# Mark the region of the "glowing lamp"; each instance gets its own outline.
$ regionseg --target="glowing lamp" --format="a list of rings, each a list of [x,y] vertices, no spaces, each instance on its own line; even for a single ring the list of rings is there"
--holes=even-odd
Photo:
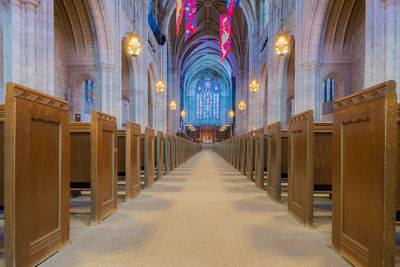
[[[232,109],[229,113],[229,117],[233,118],[235,115],[235,113]]]
[[[165,92],[165,88],[166,88],[165,82],[161,79],[159,79],[156,83],[156,88],[159,93],[161,93]]]
[[[244,100],[243,99],[239,101],[238,106],[239,110],[243,111],[244,110],[245,110],[247,106]]]
[[[182,118],[186,117],[187,114],[185,110],[183,108],[180,113],[180,115]]]
[[[128,52],[130,56],[138,56],[140,54],[141,50],[141,46],[142,46],[138,37],[139,36],[133,35],[130,39],[128,43]]]
[[[275,45],[276,54],[280,56],[283,56],[288,54],[289,50],[289,42],[286,36],[287,35],[285,35],[281,33],[278,37],[276,42]]]
[[[172,110],[176,110],[177,106],[176,102],[173,98],[173,101],[172,99],[169,105],[170,109]]]
[[[251,82],[249,86],[252,93],[256,93],[259,89],[259,85],[258,81],[254,78]]]

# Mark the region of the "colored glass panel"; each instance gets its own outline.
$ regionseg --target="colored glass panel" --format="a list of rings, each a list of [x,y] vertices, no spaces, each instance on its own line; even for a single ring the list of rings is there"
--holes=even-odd
[[[219,118],[219,110],[220,102],[219,104],[220,94],[218,85],[215,80],[208,76],[207,76],[200,81],[197,87],[196,98],[197,105],[196,110],[196,114],[197,120],[199,120],[203,123],[211,122]]]

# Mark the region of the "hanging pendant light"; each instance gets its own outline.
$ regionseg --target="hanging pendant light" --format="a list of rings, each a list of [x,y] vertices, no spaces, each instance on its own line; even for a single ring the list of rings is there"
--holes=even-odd
[[[232,118],[235,116],[235,113],[232,109],[229,113],[229,117]]]
[[[180,113],[180,115],[182,118],[186,117],[187,114],[185,110],[183,108]]]
[[[281,27],[280,31],[276,40],[275,46],[275,50],[277,55],[282,56],[287,55],[289,51],[289,42],[287,36],[283,33],[282,29],[283,25],[283,19],[281,19]]]
[[[288,54],[289,50],[289,43],[287,37],[282,32],[278,37],[275,45],[276,47],[276,54],[280,56],[283,56]]]
[[[142,46],[140,42],[139,37],[137,35],[133,35],[129,40],[128,45],[128,52],[130,56],[135,56],[135,57],[139,55],[141,51],[141,46]]]
[[[252,93],[256,93],[259,89],[259,84],[257,80],[258,79],[253,78],[255,79],[251,79],[253,80],[251,81],[249,86]]]
[[[160,78],[156,83],[156,88],[159,94],[160,93],[164,93],[165,91],[166,85],[165,87],[165,82]]]
[[[176,110],[177,106],[176,102],[173,98],[173,101],[172,99],[169,105],[170,109],[172,110]]]
[[[238,106],[239,110],[243,111],[244,110],[245,110],[247,106],[244,100],[243,99],[239,101]]]

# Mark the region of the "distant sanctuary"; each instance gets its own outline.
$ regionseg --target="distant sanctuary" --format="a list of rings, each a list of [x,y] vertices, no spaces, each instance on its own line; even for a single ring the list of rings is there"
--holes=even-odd
[[[0,266],[298,266],[400,266],[400,0],[0,0]]]

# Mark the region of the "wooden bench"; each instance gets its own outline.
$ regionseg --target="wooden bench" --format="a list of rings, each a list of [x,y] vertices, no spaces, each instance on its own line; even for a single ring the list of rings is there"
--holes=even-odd
[[[176,159],[175,161],[176,157],[175,155],[176,151],[176,138],[175,136],[171,136],[171,140],[170,144],[171,150],[170,148],[171,154],[170,152],[171,156],[171,171],[175,169],[176,165]]]
[[[70,134],[71,174],[71,190],[81,191],[86,190],[90,191],[91,200],[90,203],[90,224],[93,225],[97,224],[116,210],[118,201],[117,192],[118,184],[117,186],[118,154],[117,156],[118,143],[117,139],[118,135],[116,118],[110,115],[94,110],[92,113],[92,118],[91,122],[70,122],[69,126]]]
[[[247,149],[246,156],[246,171],[247,179],[251,181],[253,181],[254,167],[254,141],[253,132],[250,132],[246,134],[246,142],[247,146],[246,151]]]
[[[126,130],[118,130],[118,174],[119,178],[118,185],[122,185],[123,191],[124,200],[128,201],[134,198],[139,194],[141,190],[140,173],[140,136],[141,130],[139,124],[130,121],[126,121]]]
[[[281,130],[281,124],[279,121],[268,126],[266,138],[268,159],[267,164],[268,181],[267,188],[267,193],[270,198],[276,201],[281,201],[281,186],[282,178],[286,180],[288,173],[288,130]]]
[[[241,149],[240,144],[241,144],[239,135],[238,137],[235,137],[235,148],[236,146],[235,151],[236,149],[235,158],[235,167],[239,172],[240,170],[240,157]]]
[[[247,151],[246,140],[246,135],[241,135],[243,136],[240,136],[241,141],[241,145],[240,162],[240,171],[242,175],[246,175],[246,155]]]
[[[160,131],[157,132],[156,147],[156,180],[157,180],[161,179],[164,175],[165,172],[164,167],[165,162],[164,158],[165,154],[164,152],[165,146],[165,140],[164,133]]]
[[[147,188],[152,186],[155,182],[155,157],[154,153],[155,149],[154,148],[155,138],[154,133],[154,129],[147,127],[145,129],[145,133],[141,134],[140,141],[140,152],[141,158],[140,158],[142,174],[143,188]]]
[[[2,105],[0,115],[2,119],[2,136],[1,143],[7,144],[4,155],[1,159],[4,167],[5,243],[5,260],[6,266],[35,266],[56,252],[66,247],[69,243],[69,197],[70,163],[70,141],[68,129],[69,112],[67,102],[13,83],[7,83],[7,90],[5,102],[5,113]]]
[[[333,153],[333,203],[332,226],[332,239],[333,249],[357,266],[395,266],[395,220],[397,196],[400,195],[396,186],[400,177],[398,140],[400,135],[395,81],[389,81],[335,101],[334,108]]]
[[[165,154],[165,175],[169,174],[172,169],[172,165],[171,148],[171,137],[169,134],[165,134],[165,146],[164,150]]]
[[[264,150],[264,128],[260,128],[255,131],[254,136],[254,179],[256,187],[263,190],[265,189],[264,178],[264,165],[265,161],[264,159],[265,155]]]
[[[310,110],[291,117],[289,124],[289,144],[288,148],[289,152],[288,169],[289,173],[288,186],[288,212],[292,215],[307,227],[313,227],[313,222],[314,200],[313,196],[315,191],[331,192],[332,178],[332,138],[333,126],[332,122],[318,122],[314,123],[313,112]]]

